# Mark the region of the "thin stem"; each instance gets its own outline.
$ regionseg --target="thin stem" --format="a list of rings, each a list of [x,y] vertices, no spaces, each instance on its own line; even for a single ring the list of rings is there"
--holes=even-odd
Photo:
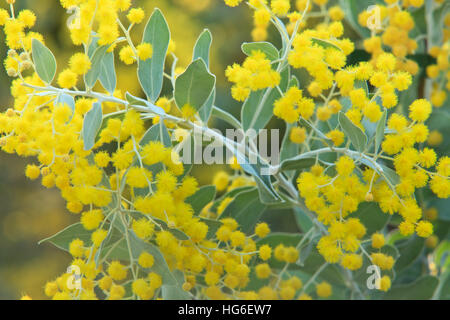
[[[315,280],[320,274],[328,265],[328,263],[324,263],[313,275],[307,282],[304,286],[301,292],[302,295],[306,290]]]

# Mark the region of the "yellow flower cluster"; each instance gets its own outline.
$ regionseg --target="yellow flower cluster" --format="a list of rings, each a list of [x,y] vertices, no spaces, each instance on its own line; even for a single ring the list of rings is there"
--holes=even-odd
[[[331,6],[327,9],[328,0],[314,0],[310,1],[306,0],[296,0],[294,6],[291,6],[291,1],[285,0],[250,0],[248,2],[251,7],[255,9],[253,16],[254,29],[252,31],[252,37],[254,41],[265,41],[268,36],[268,28],[272,19],[277,18],[287,18],[288,22],[286,26],[287,31],[291,34],[293,33],[297,22],[299,22],[299,28],[304,28],[307,24],[307,20],[310,18],[315,18],[316,16],[307,14],[316,8],[321,10],[320,18],[326,16],[334,22],[341,21],[344,17],[344,11],[338,6]],[[224,2],[228,5],[231,5],[229,0]],[[303,13],[307,13],[305,17],[303,17]],[[336,28],[337,25],[331,28]],[[236,4],[240,2],[239,0]]]
[[[409,124],[407,119],[403,116],[398,114],[393,114],[389,119],[388,124],[388,128],[392,130],[393,134],[388,134],[382,144],[382,148],[384,152],[390,155],[395,155],[393,160],[396,171],[400,177],[400,181],[396,188],[398,194],[404,197],[408,197],[413,195],[415,188],[420,188],[426,185],[431,176],[430,186],[433,192],[440,198],[447,198],[450,194],[450,184],[448,180],[448,172],[446,168],[448,165],[448,157],[443,157],[438,161],[435,151],[429,148],[425,148],[418,150],[414,148],[414,144],[425,142],[428,135],[428,128],[423,122],[428,119],[431,112],[431,104],[426,100],[420,99],[413,102],[409,108],[409,115],[413,122]],[[425,169],[434,166],[437,162],[436,173],[430,172]]]
[[[249,186],[254,186],[255,182],[251,179],[244,175],[240,175],[240,174],[230,177],[228,173],[224,171],[218,171],[214,176],[212,181],[215,186],[217,191],[221,192],[226,190],[227,192],[240,187]],[[230,164],[230,168],[234,170],[239,170],[240,173],[241,171],[240,165],[237,162],[235,157]]]
[[[275,70],[273,70],[271,62],[262,51],[257,50],[252,52],[251,55],[247,57],[242,66],[235,64],[233,66],[229,66],[226,70],[226,75],[229,81],[233,83],[232,92],[233,98],[238,101],[244,101],[249,95],[251,91],[257,91],[266,88],[275,88],[280,82],[280,74]]]
[[[346,65],[346,58],[354,49],[353,43],[347,39],[337,39],[343,35],[343,27],[341,22],[332,22],[331,24],[318,26],[316,30],[309,29],[299,34],[295,35],[293,42],[293,48],[288,57],[289,64],[295,68],[305,68],[314,80],[309,84],[308,89],[309,94],[313,97],[318,97],[323,91],[332,88],[334,76],[333,70],[339,70]],[[325,46],[317,43],[317,41],[325,43]]]
[[[432,82],[431,86],[430,100],[434,107],[442,107],[449,97],[447,93],[450,89],[450,66],[449,62],[450,56],[450,47],[449,43],[450,35],[448,32],[446,37],[443,41],[442,47],[435,46],[430,48],[429,52],[432,57],[435,58],[437,63],[429,65],[426,70],[427,75]],[[450,14],[448,14],[445,20],[447,28],[446,30],[450,30]]]
[[[364,40],[364,48],[373,55],[371,62],[375,64],[384,51],[383,46],[391,48],[396,58],[395,63],[395,69],[408,72],[414,76],[418,73],[419,67],[415,61],[407,58],[407,55],[414,53],[418,46],[417,40],[409,38],[409,33],[415,28],[415,22],[411,14],[408,10],[411,6],[417,8],[423,6],[424,1],[394,1],[386,0],[386,5],[378,5],[370,11],[363,11],[358,18],[359,23],[364,27],[370,27],[372,32],[372,36]],[[373,15],[379,13],[379,15],[374,22]]]
[[[315,105],[313,99],[302,97],[302,91],[295,87],[291,87],[286,93],[283,97],[276,101],[274,105],[274,115],[284,120],[288,123],[292,123],[296,122],[299,118],[301,116],[306,119],[310,118],[314,112]]]
[[[98,35],[100,45],[111,45],[119,36],[118,12],[123,11],[127,11],[131,5],[131,1],[127,0],[122,0],[118,1],[108,0],[95,1],[91,0],[61,0],[61,5],[66,9],[76,6],[79,6],[79,14],[70,28],[71,39],[75,45],[81,45],[84,43],[89,43],[93,31],[95,31]],[[93,25],[98,26],[96,30],[93,29]]]

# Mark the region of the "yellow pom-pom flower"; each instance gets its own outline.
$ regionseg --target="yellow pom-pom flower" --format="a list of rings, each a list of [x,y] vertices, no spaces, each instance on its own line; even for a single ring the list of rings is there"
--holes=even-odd
[[[142,43],[136,47],[139,59],[143,61],[144,61],[152,57],[153,51],[151,44],[147,43]]]
[[[145,16],[145,12],[140,8],[134,8],[130,10],[127,16],[127,17],[130,22],[131,23],[138,24],[142,22]]]

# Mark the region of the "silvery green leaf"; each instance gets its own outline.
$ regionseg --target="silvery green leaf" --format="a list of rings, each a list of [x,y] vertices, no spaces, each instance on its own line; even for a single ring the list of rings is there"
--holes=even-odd
[[[299,170],[311,167],[312,166],[316,163],[316,159],[315,157],[307,156],[306,157],[302,154],[286,159],[284,159],[279,166],[281,171],[290,170]]]
[[[205,29],[198,38],[194,47],[193,57],[193,61],[199,58],[203,59],[208,69],[209,69],[209,62],[210,48],[212,41],[212,37],[211,32],[207,29]],[[199,110],[199,115],[203,122],[207,123],[211,115],[212,109],[215,101],[216,93],[215,87],[210,96],[203,106]]]
[[[86,114],[84,118],[83,126],[82,131],[82,135],[84,143],[84,150],[90,150],[95,144],[95,139],[100,128],[102,124],[102,116],[103,116],[101,104],[98,102],[94,102],[92,108]]]
[[[72,241],[77,238],[84,241],[85,245],[91,242],[91,236],[92,232],[86,230],[81,223],[76,223],[69,226],[55,234],[54,235],[39,241],[38,244],[41,244],[45,242],[49,242],[62,250],[69,251],[69,246]]]
[[[364,151],[366,147],[367,141],[367,137],[361,129],[351,122],[351,121],[344,113],[340,112],[339,113],[339,117],[338,115],[339,122],[345,134],[350,140],[355,149],[360,152]]]
[[[195,215],[198,215],[201,211],[206,205],[214,200],[216,193],[216,187],[212,185],[209,185],[205,186],[201,186],[197,192],[186,199],[186,203],[190,204],[193,210]]]
[[[199,58],[203,59],[207,67],[209,68],[209,61],[210,49],[212,41],[212,37],[211,32],[207,29],[205,29],[200,35],[196,42],[195,46],[194,47],[193,58],[192,60],[194,61]]]
[[[380,146],[384,137],[386,122],[387,115],[387,111],[385,110],[384,109],[382,117],[380,119],[377,124],[375,136],[375,154],[377,154]]]
[[[189,105],[198,111],[208,100],[214,88],[216,79],[214,75],[211,74],[202,58],[198,58],[189,65],[185,72],[178,76],[175,82],[174,94],[175,102],[180,109],[187,104]]]
[[[268,42],[244,42],[241,47],[242,51],[248,56],[250,56],[251,55],[253,51],[260,51],[264,53],[268,59],[272,61],[275,60],[279,59],[279,55],[278,51],[274,45]]]
[[[114,57],[114,53],[112,52],[107,52],[102,60],[101,65],[101,73],[100,71],[99,79],[103,87],[112,95],[113,95],[116,88],[117,81],[115,68]]]
[[[35,70],[41,80],[50,85],[55,76],[56,72],[56,60],[52,52],[43,44],[38,39],[32,38],[32,56],[35,67]]]
[[[240,128],[240,123],[234,116],[220,108],[215,106],[213,106],[212,111],[212,116],[216,117],[226,122],[231,125],[235,128]]]
[[[96,48],[91,58],[91,67],[84,77],[85,83],[88,88],[93,88],[99,77],[102,69],[102,62],[108,48],[107,46],[101,46]]]
[[[73,113],[75,110],[75,101],[73,97],[74,96],[64,93],[58,95],[55,101],[55,105],[64,104],[68,105],[71,109]]]
[[[438,286],[440,280],[434,276],[427,275],[418,279],[412,283],[407,284],[403,284],[393,285],[388,292],[383,295],[383,299],[388,300],[427,300],[432,298],[435,290]]]
[[[240,226],[242,231],[249,234],[253,233],[255,225],[259,220],[262,214],[267,207],[260,201],[257,188],[253,188],[253,189],[239,193],[225,209],[220,217],[223,218],[229,217],[233,218],[238,222]]]
[[[170,40],[170,33],[168,25],[161,11],[157,8],[156,8],[148,21],[144,31],[142,42],[151,44],[153,49],[152,57],[144,61],[139,59],[138,66],[138,78],[142,88],[150,101],[155,102],[158,98],[161,92],[163,83],[163,76],[165,60]]]
[[[332,48],[337,50],[342,51],[342,49],[330,41],[317,38],[313,37],[311,37],[311,41],[315,44],[316,44],[326,49],[328,48]]]

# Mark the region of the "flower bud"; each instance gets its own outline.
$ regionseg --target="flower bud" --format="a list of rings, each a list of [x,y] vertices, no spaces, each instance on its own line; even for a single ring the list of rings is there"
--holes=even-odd
[[[9,49],[8,52],[8,56],[11,57],[15,57],[17,54],[16,50],[12,49]]]
[[[17,73],[15,69],[13,68],[8,68],[7,72],[8,76],[12,77],[16,77],[17,75]]]
[[[44,176],[48,176],[46,175],[50,174],[50,168],[48,167],[43,167],[41,170],[41,175]]]
[[[28,53],[26,52],[22,52],[19,57],[21,57],[19,58],[23,61],[26,61],[30,59],[28,58],[30,58]]]
[[[32,64],[31,62],[27,60],[28,61],[24,61],[21,65],[22,66],[24,70],[31,68]]]
[[[14,111],[12,108],[8,108],[10,109],[7,109],[6,113],[7,117],[13,117],[15,116],[15,112]]]

